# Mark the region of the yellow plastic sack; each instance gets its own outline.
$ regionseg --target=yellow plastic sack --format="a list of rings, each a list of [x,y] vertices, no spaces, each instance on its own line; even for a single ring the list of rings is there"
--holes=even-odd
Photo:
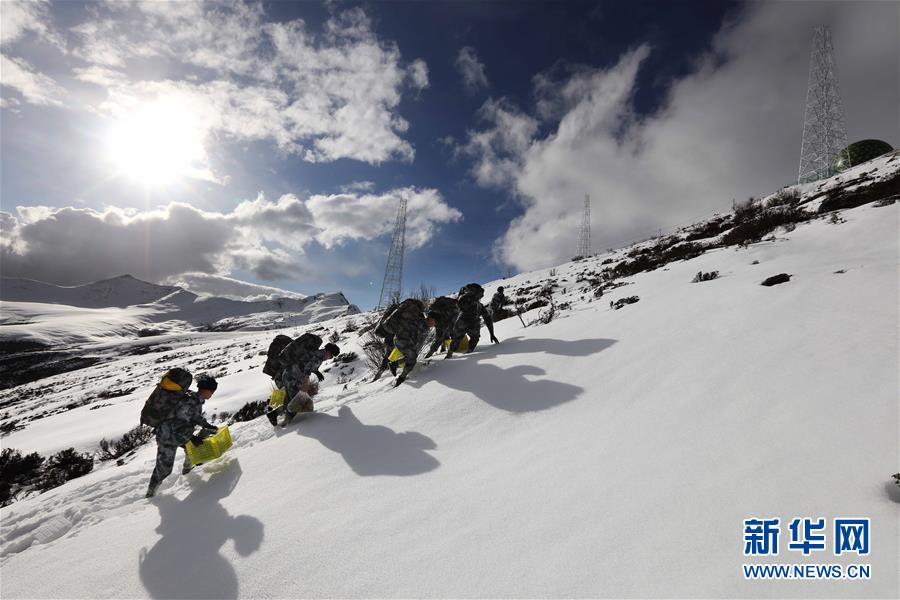
[[[189,460],[193,465],[208,462],[221,456],[226,450],[232,446],[232,440],[230,432],[227,426],[222,426],[215,435],[205,439],[201,445],[196,446],[190,441],[184,446]]]
[[[286,399],[286,390],[283,388],[276,388],[272,390],[268,404],[269,408],[277,408],[283,405]]]
[[[168,391],[182,391],[182,387],[178,384],[171,380],[168,376],[164,376],[160,383],[160,387]]]
[[[395,347],[389,355],[388,357],[388,361],[393,362],[403,358],[403,355],[401,351],[400,351]]]
[[[465,335],[460,342],[459,347],[456,351],[457,352],[463,353],[467,351],[469,344],[469,340],[468,335]],[[444,351],[449,350],[452,340],[448,338],[444,341],[443,345]]]

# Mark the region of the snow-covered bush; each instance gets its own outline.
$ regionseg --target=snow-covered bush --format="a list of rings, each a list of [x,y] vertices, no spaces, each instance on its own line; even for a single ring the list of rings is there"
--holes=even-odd
[[[127,432],[120,438],[116,440],[106,440],[104,437],[99,443],[98,458],[102,461],[114,460],[150,441],[154,435],[154,430],[150,427],[143,425],[138,425]]]
[[[230,422],[243,422],[253,420],[266,413],[268,401],[262,400],[259,401],[253,401],[245,403],[232,417]]]
[[[45,459],[36,452],[23,456],[19,450],[11,448],[4,448],[0,454],[0,506],[6,506],[14,499],[20,488],[29,485],[40,473],[40,469]]]
[[[716,279],[719,275],[719,271],[713,271],[705,273],[701,271],[698,271],[691,283],[696,283],[701,282],[708,281]]]
[[[77,452],[74,448],[67,448],[48,458],[38,485],[39,489],[46,491],[63,484],[67,481],[85,475],[93,470],[93,458],[90,454]]]

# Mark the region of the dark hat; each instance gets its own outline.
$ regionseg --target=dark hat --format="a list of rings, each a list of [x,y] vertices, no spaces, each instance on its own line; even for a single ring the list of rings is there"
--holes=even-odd
[[[207,374],[201,374],[196,377],[196,382],[198,390],[206,389],[208,390],[215,391],[218,386],[217,382],[215,378]]]
[[[329,343],[324,346],[324,350],[330,353],[334,357],[338,356],[341,352],[339,347],[333,343]]]

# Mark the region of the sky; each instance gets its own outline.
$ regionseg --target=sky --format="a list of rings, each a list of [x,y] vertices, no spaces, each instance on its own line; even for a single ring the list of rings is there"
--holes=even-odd
[[[576,253],[584,195],[592,197],[592,249],[598,253],[729,210],[734,200],[769,194],[797,179],[813,26],[830,25],[849,141],[876,137],[899,146],[900,2],[364,2],[24,2],[1,0],[0,37],[0,274],[71,286],[127,273],[148,281],[185,285],[196,292],[255,296],[281,289],[303,294],[342,290],[351,302],[370,309],[378,300],[399,199],[409,200],[403,289],[427,285],[445,294],[470,281],[485,281],[566,261]]]

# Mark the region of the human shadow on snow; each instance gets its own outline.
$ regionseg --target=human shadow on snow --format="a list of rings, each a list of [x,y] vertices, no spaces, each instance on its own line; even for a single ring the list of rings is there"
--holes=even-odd
[[[398,476],[408,476],[421,474],[437,468],[440,462],[425,451],[437,449],[432,439],[418,432],[396,432],[383,425],[366,425],[359,420],[349,406],[343,405],[335,415],[324,412],[312,415],[297,426],[298,434],[317,440],[328,449],[340,454],[352,470],[359,476],[393,475]]]
[[[530,354],[541,353],[559,356],[584,357],[595,354],[615,344],[617,340],[607,339],[588,339],[572,341],[549,339],[513,337],[500,343],[481,346],[471,355],[464,355],[451,361],[465,361],[466,374],[463,378],[456,369],[451,370],[438,368],[427,372],[434,377],[428,377],[451,388],[470,393],[494,407],[511,412],[520,413],[546,410],[577,398],[585,390],[579,386],[539,377],[546,374],[545,369],[532,365],[521,365],[505,368],[483,361],[500,354]],[[426,381],[409,381],[413,387],[420,387]]]
[[[244,557],[260,549],[264,536],[264,527],[261,521],[248,515],[231,516],[219,502],[233,491],[242,473],[239,462],[233,459],[226,462],[207,481],[199,482],[184,500],[179,500],[171,494],[158,496],[151,501],[159,510],[161,521],[156,531],[163,536],[150,550],[142,549],[139,558],[139,570],[142,583],[151,597],[157,599],[183,598],[188,599],[235,599],[239,597],[239,582],[234,568],[218,550],[230,539],[234,540],[235,550]]]

